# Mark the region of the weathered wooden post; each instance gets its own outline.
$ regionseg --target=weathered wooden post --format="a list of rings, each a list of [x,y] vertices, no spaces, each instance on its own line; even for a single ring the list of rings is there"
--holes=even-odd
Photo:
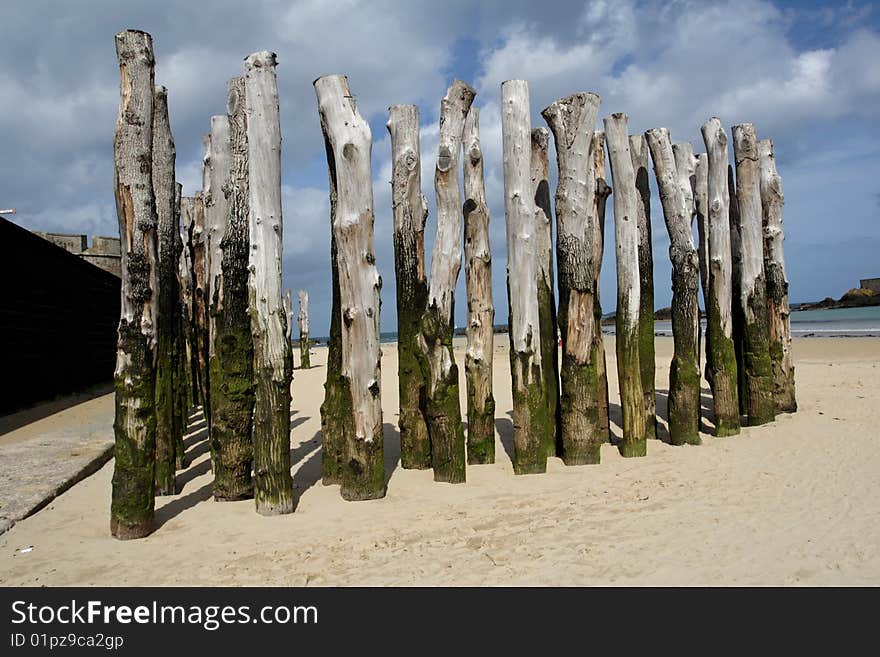
[[[639,358],[642,389],[644,398],[646,421],[646,438],[656,439],[656,404],[655,375],[654,294],[652,236],[650,200],[651,196],[648,171],[649,161],[648,145],[644,135],[629,135],[629,144],[636,185],[640,297],[639,326]]]
[[[606,207],[608,198],[612,193],[612,188],[607,184],[605,146],[605,131],[595,131],[592,144],[594,173],[596,182],[595,203],[595,214],[599,222],[594,228],[594,280],[595,284],[594,303],[594,325],[598,328],[594,329],[597,370],[600,389],[604,391],[599,412],[599,421],[604,430],[605,437],[603,442],[611,442],[609,408],[609,390],[604,340],[601,328],[603,315],[600,298],[600,288],[599,284],[604,253]]]
[[[749,425],[756,426],[774,420],[773,375],[769,343],[769,324],[764,270],[762,216],[758,147],[754,124],[747,123],[733,126],[734,154],[736,165],[736,189],[739,213],[739,229],[741,244],[741,286],[739,302],[743,318],[743,362],[746,378],[746,407]]]
[[[737,371],[737,392],[740,416],[747,415],[748,397],[743,349],[745,318],[740,300],[742,293],[742,251],[740,229],[739,202],[736,193],[736,184],[733,165],[728,165],[729,224],[731,251],[731,295],[733,300],[731,313],[732,321],[732,335]]]
[[[247,117],[245,103],[244,77],[236,77],[229,81],[227,89],[227,134],[225,138],[215,134],[215,166],[220,167],[224,158],[227,162],[218,191],[224,195],[225,216],[219,254],[220,269],[214,291],[214,354],[211,361],[212,405],[211,452],[214,476],[213,493],[215,500],[239,500],[253,497],[254,485],[251,473],[254,459],[254,449],[251,435],[254,404],[254,347],[249,311],[248,270],[250,250]],[[216,147],[219,140],[228,142],[228,148],[218,163]]]
[[[255,498],[257,512],[263,515],[289,514],[294,508],[290,462],[290,391],[291,373],[289,332],[283,310],[281,282],[282,262],[281,140],[277,86],[275,73],[276,57],[271,51],[259,51],[245,58],[245,102],[247,114],[250,255],[249,260],[249,304],[254,347],[255,408],[253,426]]]
[[[173,225],[175,283],[177,295],[173,302],[177,307],[173,351],[175,359],[174,388],[174,396],[176,403],[179,433],[175,442],[175,465],[177,470],[185,467],[185,448],[183,436],[187,429],[192,397],[192,383],[190,379],[189,348],[188,344],[189,310],[187,289],[190,274],[183,272],[184,258],[184,246],[181,230],[181,213],[182,183],[175,182],[175,199]]]
[[[639,337],[640,295],[640,281],[638,251],[638,199],[627,131],[627,114],[616,113],[604,119],[606,138],[608,145],[613,183],[615,191],[613,200],[615,227],[617,276],[616,345],[619,384],[623,421],[623,435],[617,446],[621,455],[627,457],[646,455],[646,430],[647,424],[641,379]]]
[[[729,196],[727,176],[728,160],[728,139],[720,120],[715,116],[705,122],[701,129],[708,156],[707,188],[709,243],[709,271],[710,289],[707,319],[709,338],[707,344],[707,358],[714,400],[716,436],[728,436],[738,434],[740,430],[736,359],[732,331],[732,277],[731,244],[729,221]]]
[[[124,540],[143,537],[153,532],[155,451],[156,445],[155,382],[157,303],[158,299],[157,218],[152,179],[152,133],[154,102],[154,59],[151,36],[145,32],[129,30],[116,34],[115,43],[120,69],[120,105],[114,141],[115,195],[121,242],[121,311],[115,375],[115,460],[113,473],[110,529],[113,537]]]
[[[494,313],[491,276],[491,255],[489,239],[489,212],[485,193],[482,151],[479,138],[479,109],[472,106],[467,115],[463,135],[463,181],[465,200],[463,207],[465,238],[464,254],[468,311],[466,364],[468,429],[467,440],[467,464],[480,464],[495,463],[495,426],[494,422],[495,404],[493,393]]]
[[[374,499],[385,495],[381,398],[379,320],[381,279],[375,266],[375,253],[373,241],[373,199],[370,163],[371,149],[371,133],[368,123],[359,115],[345,75],[319,77],[314,83],[322,126],[326,142],[330,176],[336,183],[336,196],[333,226],[339,272],[340,311],[342,316],[341,347],[341,374],[348,389],[353,431],[345,436],[341,478],[341,495],[348,500]]]
[[[537,287],[543,375],[548,417],[552,424],[548,426],[552,429],[544,436],[548,456],[555,456],[561,452],[560,421],[559,407],[560,401],[560,379],[557,341],[558,331],[554,285],[552,212],[551,208],[547,151],[549,136],[547,128],[540,127],[531,129],[531,147],[530,170],[534,205],[535,229],[538,280]]]
[[[794,369],[791,349],[790,316],[787,280],[783,247],[784,234],[782,220],[782,210],[784,199],[781,178],[777,171],[772,140],[767,139],[758,141],[758,149],[761,199],[762,199],[764,272],[766,279],[770,350],[772,360],[774,408],[777,413],[795,412],[797,408],[795,392]]]
[[[185,283],[182,289],[183,303],[187,314],[186,333],[187,358],[189,367],[190,386],[192,395],[191,406],[197,406],[202,403],[202,375],[199,358],[199,329],[197,312],[196,251],[197,240],[201,239],[197,234],[195,221],[197,204],[195,197],[180,197],[180,213],[183,232],[182,236],[183,246],[181,264],[181,276]]]
[[[691,219],[693,215],[693,197],[690,191],[690,176],[696,165],[690,144],[676,144],[674,149],[667,128],[654,128],[645,133],[650,148],[667,230],[670,237],[669,253],[672,266],[672,323],[674,343],[674,355],[670,366],[668,410],[670,442],[674,445],[699,444],[700,382],[698,349],[699,345],[699,258],[693,243]]]
[[[422,361],[423,355],[419,345],[420,323],[427,304],[427,288],[424,247],[424,232],[427,213],[427,202],[421,191],[421,172],[419,134],[419,114],[417,105],[394,105],[389,108],[387,127],[390,134],[392,147],[392,204],[394,227],[393,234],[395,266],[398,333],[398,364],[399,420],[401,448],[401,464],[403,468],[426,469],[431,467],[431,446],[425,418],[425,378]]]
[[[556,196],[557,238],[556,242],[559,289],[559,325],[562,337],[561,395],[560,414],[561,418],[560,455],[566,465],[594,464],[600,461],[600,445],[608,439],[608,425],[602,421],[602,408],[605,403],[606,387],[601,375],[604,370],[604,351],[601,334],[601,310],[598,299],[598,273],[601,266],[602,238],[599,211],[604,209],[604,194],[600,191],[595,150],[597,146],[593,130],[600,102],[599,96],[591,93],[578,93],[555,101],[541,112],[554,135],[559,175]],[[604,178],[604,149],[601,164]]]
[[[697,156],[697,162],[695,170],[694,194],[695,202],[696,220],[698,235],[698,244],[697,248],[699,260],[701,287],[704,311],[708,310],[708,298],[710,285],[709,280],[709,254],[708,231],[708,156],[704,152]]]
[[[454,327],[454,292],[462,261],[462,207],[458,173],[462,137],[465,120],[476,93],[474,89],[460,80],[454,80],[441,102],[439,147],[434,179],[437,213],[437,228],[429,278],[428,305],[421,322],[421,345],[428,364],[426,419],[431,445],[434,480],[457,484],[465,481],[466,448],[459,401],[458,370],[455,363],[452,342]]]
[[[516,474],[544,473],[547,461],[546,434],[554,432],[554,419],[547,416],[545,381],[543,371],[537,285],[538,273],[534,194],[531,187],[530,170],[531,134],[528,83],[522,80],[508,80],[501,84],[503,159],[508,261],[507,272],[510,315],[509,323],[510,361],[512,380],[514,439],[514,470]]]
[[[309,335],[310,331],[309,318],[309,295],[307,291],[299,289],[298,294],[299,310],[297,316],[299,335],[300,355],[301,361],[300,365],[302,369],[310,369],[310,348]]]
[[[194,365],[198,378],[199,404],[203,405],[203,412],[208,402],[207,361],[207,265],[203,192],[199,191],[191,197],[182,197],[182,212],[190,226],[191,245],[191,259],[193,286],[192,295],[193,311]]]
[[[174,357],[174,336],[178,312],[175,266],[176,191],[175,168],[175,147],[170,127],[167,102],[167,90],[160,85],[154,88],[152,147],[152,182],[157,212],[158,275],[156,339],[157,347],[155,406],[156,420],[155,495],[172,495],[176,494],[175,471],[175,449],[178,434],[182,433],[174,393],[175,366]]]

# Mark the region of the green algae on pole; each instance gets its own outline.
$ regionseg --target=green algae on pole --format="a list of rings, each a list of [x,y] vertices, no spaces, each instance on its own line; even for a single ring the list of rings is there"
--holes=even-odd
[[[626,457],[645,456],[647,447],[646,433],[647,427],[644,398],[641,382],[639,335],[640,289],[638,242],[638,204],[635,177],[627,132],[627,114],[616,113],[604,119],[614,190],[613,202],[615,227],[617,279],[616,344],[619,386],[623,421],[623,434],[617,445],[619,452]]]
[[[154,98],[154,54],[150,35],[142,31],[128,30],[115,35],[115,41],[120,70],[120,105],[114,140],[114,187],[121,242],[121,305],[115,374],[115,456],[112,486],[110,530],[113,537],[123,540],[148,536],[154,529],[154,480],[156,433],[155,396],[156,324],[158,307],[157,215],[152,180],[152,141]]]

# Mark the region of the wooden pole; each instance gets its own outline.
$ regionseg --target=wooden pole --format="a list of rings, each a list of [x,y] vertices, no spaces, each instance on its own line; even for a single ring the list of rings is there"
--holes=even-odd
[[[192,394],[192,406],[200,406],[204,398],[203,372],[201,368],[202,323],[199,312],[202,306],[198,301],[202,294],[201,279],[204,275],[203,262],[204,249],[202,239],[203,225],[197,225],[197,215],[203,215],[200,193],[190,197],[181,197],[181,215],[186,241],[183,247],[184,260],[182,266],[186,269],[187,287],[185,292],[188,303],[188,339]]]
[[[627,131],[627,116],[623,113],[616,113],[604,119],[606,138],[608,144],[613,184],[615,189],[614,198],[617,280],[616,340],[618,375],[623,421],[623,435],[617,446],[621,455],[627,457],[646,455],[646,414],[640,372],[639,324],[640,308],[640,284],[638,244],[638,199]]]
[[[782,220],[782,210],[784,199],[781,177],[777,171],[772,140],[767,139],[758,141],[760,185],[762,209],[764,274],[766,278],[770,352],[772,363],[774,408],[777,413],[788,413],[797,411],[793,362],[791,349],[790,314],[787,280],[783,247],[784,235]]]
[[[468,84],[455,79],[441,102],[439,147],[434,179],[437,213],[437,227],[429,279],[428,306],[421,323],[421,345],[428,364],[426,419],[431,444],[434,481],[461,483],[466,479],[465,438],[461,420],[457,369],[452,344],[454,325],[454,293],[461,266],[462,252],[462,207],[458,173],[464,123],[476,92]]]
[[[599,410],[599,423],[604,433],[604,442],[610,442],[611,437],[609,411],[609,390],[604,340],[601,328],[603,315],[600,298],[600,279],[602,263],[604,255],[605,223],[607,200],[612,193],[612,189],[607,183],[604,131],[596,131],[593,137],[592,150],[596,184],[595,203],[598,223],[594,228],[594,278],[595,285],[594,300],[594,324],[597,328],[594,332],[594,341],[595,358],[600,391],[604,391]]]
[[[128,29],[116,35],[115,41],[120,69],[120,105],[114,141],[115,195],[121,242],[121,307],[115,375],[115,457],[113,474],[110,530],[115,538],[124,540],[143,537],[153,532],[156,419],[154,412],[158,276],[157,257],[157,215],[151,175],[152,161],[152,130],[154,103],[154,56],[150,34]]]
[[[251,472],[254,460],[252,435],[255,398],[254,381],[254,347],[249,310],[248,270],[250,250],[247,117],[245,103],[244,77],[235,77],[228,82],[226,126],[219,121],[212,140],[214,147],[214,203],[220,203],[217,193],[223,196],[222,207],[225,213],[222,233],[213,263],[219,266],[219,271],[215,270],[213,352],[210,375],[212,383],[210,402],[212,407],[211,452],[214,476],[213,495],[215,500],[222,501],[248,499],[254,496],[254,484]],[[225,126],[227,135],[221,135]]]
[[[423,354],[419,345],[420,321],[427,305],[427,288],[424,243],[424,232],[427,213],[427,202],[421,191],[421,170],[419,136],[419,114],[417,105],[394,105],[389,108],[387,127],[390,134],[392,147],[392,204],[394,227],[393,235],[394,247],[398,333],[398,372],[401,467],[409,469],[426,469],[431,467],[431,446],[425,418],[425,405],[426,393]]]
[[[700,277],[704,312],[708,307],[708,297],[710,285],[709,280],[708,220],[708,156],[704,152],[697,156],[697,162],[695,170],[695,181],[694,190],[697,230],[698,230],[698,251],[700,271]]]
[[[740,430],[736,359],[733,341],[732,304],[732,271],[731,240],[729,222],[729,194],[727,176],[728,162],[727,137],[719,118],[713,117],[705,122],[701,129],[708,157],[707,192],[710,266],[709,270],[710,288],[707,323],[709,335],[707,359],[710,372],[714,400],[716,436],[728,436],[738,434]]]
[[[354,430],[345,439],[341,494],[347,501],[379,498],[385,495],[380,371],[379,318],[381,280],[376,269],[373,239],[373,200],[370,164],[371,136],[369,125],[359,114],[345,76],[333,75],[320,78],[314,82],[332,177],[338,185],[333,227],[339,270],[340,309],[342,318],[341,347],[341,374],[349,391]]]
[[[175,469],[182,469],[186,464],[183,436],[187,430],[192,397],[190,374],[188,337],[188,326],[189,322],[187,294],[188,276],[183,270],[185,248],[182,237],[181,215],[182,183],[175,182],[175,199],[173,225],[174,237],[174,267],[177,296],[173,302],[179,307],[176,313],[175,334],[173,348],[176,366],[174,377],[174,396],[176,403],[180,432],[175,444]]]
[[[537,285],[538,273],[534,194],[532,190],[530,176],[531,133],[528,83],[522,80],[508,80],[501,84],[503,159],[508,261],[507,272],[510,315],[509,323],[510,361],[512,380],[514,438],[514,470],[516,474],[542,473],[546,471],[547,453],[545,436],[555,429],[554,419],[548,417],[541,349],[541,337]]]
[[[464,154],[463,175],[465,202],[463,206],[465,238],[464,251],[468,312],[466,364],[468,433],[467,438],[467,464],[480,464],[495,463],[495,403],[493,394],[494,308],[492,293],[491,253],[489,239],[489,225],[490,217],[485,193],[482,151],[479,138],[479,109],[472,106],[468,112],[463,134],[463,150]]]
[[[530,170],[534,205],[535,235],[538,274],[537,287],[541,343],[541,357],[544,380],[544,392],[547,403],[547,415],[551,430],[544,436],[548,456],[555,456],[562,451],[560,428],[560,385],[557,314],[554,286],[552,212],[551,208],[547,151],[549,136],[547,128],[540,127],[531,129],[531,147]]]
[[[740,417],[748,414],[748,397],[743,347],[744,341],[744,328],[745,318],[740,300],[742,293],[742,253],[739,211],[739,203],[736,194],[736,185],[733,165],[728,165],[729,224],[731,249],[732,303],[732,334],[737,370],[737,392]]]
[[[762,212],[758,147],[754,125],[747,123],[733,126],[734,154],[736,165],[738,213],[742,256],[741,263],[741,286],[739,302],[743,319],[743,362],[746,379],[746,407],[749,425],[755,426],[771,422],[775,417],[773,391],[773,370],[770,355],[770,338],[763,251]]]
[[[674,445],[700,444],[699,429],[700,407],[700,380],[698,351],[699,339],[699,258],[693,243],[691,219],[693,215],[693,197],[690,191],[690,175],[695,169],[696,164],[690,144],[671,144],[667,128],[654,128],[645,133],[650,148],[667,230],[670,238],[669,254],[672,265],[672,320],[674,352],[670,367],[668,409],[670,443]]]
[[[309,318],[309,296],[307,291],[299,289],[298,293],[299,309],[297,317],[299,333],[299,337],[301,364],[301,369],[310,369],[310,350],[309,335],[310,331]]]
[[[175,265],[176,187],[175,172],[175,148],[168,115],[167,94],[165,87],[155,86],[154,93],[152,148],[152,183],[156,202],[158,247],[158,286],[156,337],[157,347],[155,407],[156,419],[155,495],[172,495],[176,494],[175,471],[175,445],[182,432],[174,394],[175,365],[174,358],[174,338],[176,319],[178,312]]]
[[[263,515],[289,514],[294,508],[290,462],[290,442],[291,366],[289,332],[283,310],[281,282],[282,261],[281,140],[278,98],[275,70],[277,56],[268,50],[250,54],[245,60],[245,102],[247,114],[250,255],[249,260],[249,305],[254,346],[255,409],[253,426],[255,497],[257,512]]]
[[[646,438],[653,439],[657,438],[655,375],[654,294],[651,214],[650,203],[651,196],[648,169],[649,152],[647,143],[644,135],[629,135],[629,144],[636,185],[640,298],[639,325],[639,357],[642,388],[644,398],[646,421]]]
[[[560,416],[561,422],[560,455],[566,465],[594,464],[600,461],[600,445],[607,440],[608,426],[601,420],[606,391],[601,375],[604,365],[601,331],[601,308],[598,301],[598,273],[601,266],[602,240],[599,211],[604,209],[604,194],[599,190],[596,151],[597,144],[593,132],[600,101],[599,95],[590,93],[578,93],[555,101],[541,112],[554,135],[559,175],[556,193],[557,247],[559,286],[559,325],[562,337],[561,392]],[[604,178],[604,149],[601,164]]]

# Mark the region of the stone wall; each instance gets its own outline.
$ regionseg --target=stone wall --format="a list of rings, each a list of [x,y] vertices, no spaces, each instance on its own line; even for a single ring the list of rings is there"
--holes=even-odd
[[[880,278],[871,278],[867,279],[860,279],[860,288],[868,289],[874,292],[880,293]]]
[[[63,234],[34,231],[34,233],[71,253],[77,255],[88,262],[121,278],[121,260],[120,241],[118,237],[92,236],[92,246],[89,247],[86,235]]]

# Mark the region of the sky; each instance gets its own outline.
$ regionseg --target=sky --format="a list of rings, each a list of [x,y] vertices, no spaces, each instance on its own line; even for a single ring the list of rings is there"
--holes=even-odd
[[[507,322],[505,232],[499,99],[502,80],[528,80],[533,127],[546,126],[539,112],[554,100],[584,90],[602,96],[597,127],[613,112],[627,112],[630,134],[656,127],[669,127],[673,141],[692,141],[696,153],[705,151],[699,128],[708,117],[719,116],[727,130],[739,122],[754,122],[759,138],[772,138],[785,193],[786,254],[792,303],[839,296],[866,277],[880,276],[880,37],[880,6],[862,2],[675,1],[650,3],[630,0],[465,2],[461,1],[260,0],[204,2],[89,0],[4,0],[0,26],[0,207],[19,210],[9,218],[28,229],[96,235],[118,235],[113,189],[113,137],[120,99],[114,34],[132,27],[152,34],[156,61],[155,83],[167,86],[171,125],[177,148],[177,176],[188,196],[201,189],[202,134],[209,131],[211,115],[225,113],[227,79],[242,74],[244,57],[257,50],[276,51],[282,134],[283,286],[309,290],[312,336],[328,335],[330,307],[330,228],[326,162],[312,81],[324,74],[344,74],[371,129],[377,267],[383,278],[382,331],[396,331],[392,237],[390,140],[386,127],[388,105],[416,103],[420,110],[423,191],[430,202],[425,244],[429,263],[435,229],[433,175],[438,146],[440,101],[453,78],[463,79],[476,88],[489,208],[496,324]],[[671,292],[668,238],[652,174],[655,301],[658,308],[669,305]],[[605,311],[612,311],[616,294],[613,236],[606,241],[601,290]],[[466,309],[463,266],[456,295],[456,324],[465,325]],[[551,189],[555,189],[555,152],[550,139]],[[613,235],[612,201],[608,202],[608,236]]]

